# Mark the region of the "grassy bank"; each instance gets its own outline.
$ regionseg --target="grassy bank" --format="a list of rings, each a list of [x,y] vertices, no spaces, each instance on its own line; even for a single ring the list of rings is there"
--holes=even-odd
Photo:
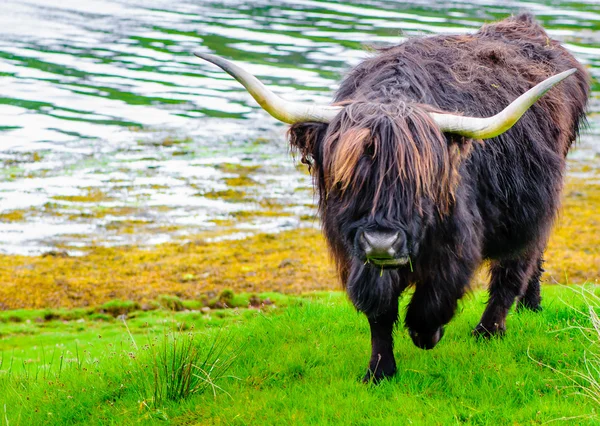
[[[510,314],[506,338],[488,341],[476,341],[469,335],[483,308],[484,295],[479,291],[465,300],[440,344],[432,352],[416,349],[402,328],[396,334],[396,354],[400,374],[376,387],[360,384],[370,350],[367,320],[353,310],[341,292],[277,300],[283,306],[229,311],[219,318],[214,311],[171,312],[164,309],[132,312],[127,320],[78,318],[41,321],[35,319],[47,311],[12,312],[13,320],[0,323],[4,335],[0,387],[0,425],[139,424],[283,424],[535,424],[568,419],[570,424],[593,424],[597,407],[591,400],[577,394],[568,377],[585,368],[584,354],[590,343],[575,325],[588,325],[581,298],[569,287],[544,288],[544,311],[538,315],[528,312]],[[177,374],[165,375],[174,363],[164,348],[182,347],[190,338],[198,350],[198,362],[204,362],[202,388],[186,397],[166,397],[167,384],[177,380]],[[208,353],[215,341],[218,350]]]
[[[340,288],[334,273],[323,238],[317,229],[301,229],[273,235],[259,235],[243,240],[208,243],[201,237],[187,244],[164,244],[148,249],[133,247],[92,248],[87,255],[79,257],[66,257],[60,252],[34,257],[0,255],[0,309],[78,307],[102,304],[114,299],[125,299],[143,303],[166,293],[190,300],[197,300],[203,297],[213,297],[224,289],[230,288],[237,292],[252,292],[271,291],[292,294],[310,291],[335,290]],[[565,189],[564,205],[546,253],[546,282],[572,283],[597,282],[600,276],[600,218],[597,210],[600,205],[600,186],[581,179],[570,178]],[[483,273],[475,281],[475,288],[487,279]]]

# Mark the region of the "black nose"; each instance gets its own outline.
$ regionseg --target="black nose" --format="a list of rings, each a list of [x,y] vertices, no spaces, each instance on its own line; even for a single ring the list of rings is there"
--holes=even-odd
[[[377,231],[373,232],[364,232],[360,235],[359,240],[360,245],[363,250],[367,258],[380,259],[392,259],[397,255],[396,248],[401,237],[399,232],[384,232]]]

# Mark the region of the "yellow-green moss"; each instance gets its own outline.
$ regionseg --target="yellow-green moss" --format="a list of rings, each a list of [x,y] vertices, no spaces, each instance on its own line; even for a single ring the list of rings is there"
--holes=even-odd
[[[252,142],[253,145],[261,145],[268,144],[272,143],[272,140],[267,138],[261,137],[255,138]]]
[[[182,229],[182,226],[172,224],[174,225],[163,225],[155,227],[154,226],[151,230],[147,230],[156,233],[174,233]]]
[[[203,239],[211,235],[199,235],[196,241],[188,244],[164,244],[148,249],[132,247],[92,248],[89,254],[79,257],[69,257],[0,255],[0,309],[74,307],[97,306],[114,299],[142,302],[153,300],[166,293],[175,295],[185,300],[198,299],[207,294],[218,294],[224,289],[245,293],[272,291],[287,293],[299,293],[315,290],[328,290],[340,288],[321,233],[313,229],[301,229],[275,234],[258,235],[247,239],[209,243]],[[544,282],[598,282],[600,275],[600,186],[581,179],[570,178],[566,183],[563,207],[547,249]],[[482,272],[474,282],[481,283],[488,281]]]
[[[569,178],[566,183],[563,200],[563,207],[557,221],[545,255],[546,280],[552,282],[564,282],[580,283],[586,281],[600,283],[600,184],[589,184],[585,179]]]
[[[0,222],[16,222],[23,221],[25,217],[26,211],[24,210],[13,210],[1,213],[0,214]]]
[[[106,224],[105,227],[108,230],[112,230],[117,231],[122,234],[133,234],[140,230],[140,228],[148,225],[152,224],[152,221],[141,220],[137,219],[132,219],[130,220],[118,220],[112,221]]]
[[[250,178],[246,176],[242,175],[239,176],[234,178],[228,178],[224,179],[224,181],[227,185],[228,186],[233,187],[248,186],[252,186],[257,184],[257,182]]]
[[[87,194],[83,195],[69,196],[55,196],[51,198],[57,200],[73,202],[94,202],[109,201],[113,201],[113,199],[100,190],[96,188],[87,188]]]
[[[212,199],[220,199],[233,202],[240,202],[244,201],[246,194],[244,191],[237,190],[231,189],[220,191],[213,191],[202,194],[201,195],[207,198]]]
[[[272,210],[275,210],[280,211],[285,206],[281,204],[279,200],[270,198],[264,198],[262,199],[257,203],[263,207],[268,208]]]
[[[251,186],[257,185],[256,181],[248,176],[260,169],[260,166],[254,165],[253,166],[236,163],[222,163],[214,166],[218,169],[228,173],[234,173],[239,175],[235,177],[225,178],[224,181],[228,187],[232,187]]]
[[[226,228],[232,227],[235,223],[236,222],[230,219],[213,219],[210,221],[219,227]]]
[[[85,210],[79,213],[67,215],[69,220],[74,220],[84,218],[91,218],[96,219],[103,218],[107,216],[131,216],[139,213],[140,209],[136,207],[129,207],[125,206],[115,207],[91,206],[86,206]]]
[[[267,217],[284,217],[291,216],[291,214],[283,212],[274,209],[272,210],[243,210],[232,212],[231,214],[234,218],[239,219]]]
[[[138,144],[143,145],[161,146],[166,147],[170,147],[184,143],[189,143],[193,140],[189,138],[180,139],[172,137],[168,137],[163,139],[158,140],[146,141],[147,140],[142,141],[142,140],[138,141]]]
[[[247,175],[256,171],[262,167],[259,165],[246,165],[238,163],[220,163],[214,166],[216,169],[221,170],[228,173],[236,173],[242,175]]]
[[[287,232],[275,235],[260,235],[244,240],[226,241],[208,244],[201,240],[183,245],[175,244],[162,244],[150,250],[132,247],[95,248],[87,255],[80,257],[54,257],[0,256],[0,309],[73,307],[96,306],[114,299],[129,300],[140,302],[152,300],[165,293],[174,294],[184,299],[197,299],[208,293],[218,293],[226,288],[239,292],[259,292],[265,289],[285,293],[291,293],[338,288],[331,264],[327,260],[326,250],[322,236],[315,230]],[[186,277],[194,276],[194,280],[181,280]]]

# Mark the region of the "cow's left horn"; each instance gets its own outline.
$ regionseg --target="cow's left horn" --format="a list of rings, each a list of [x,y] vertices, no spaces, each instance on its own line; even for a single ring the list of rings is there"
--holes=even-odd
[[[257,102],[271,115],[275,118],[286,123],[291,124],[310,121],[328,123],[341,111],[342,107],[313,105],[287,101],[278,96],[270,90],[254,76],[241,68],[241,67],[229,61],[214,55],[199,53],[194,53],[197,57],[215,64],[233,77],[243,85]]]
[[[502,111],[494,116],[487,118],[470,117],[439,113],[431,113],[432,118],[442,131],[457,134],[476,139],[488,139],[499,135],[510,129],[534,103],[553,87],[560,82],[578,70],[574,68],[558,74],[545,80],[526,92],[515,100]]]

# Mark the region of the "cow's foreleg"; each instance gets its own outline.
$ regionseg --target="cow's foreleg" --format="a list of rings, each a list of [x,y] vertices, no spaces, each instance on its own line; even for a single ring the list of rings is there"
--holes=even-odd
[[[473,335],[485,337],[504,334],[506,328],[506,317],[516,298],[525,295],[531,279],[535,279],[534,274],[538,266],[539,257],[535,256],[494,262],[491,266],[491,280],[489,290],[489,300],[480,322],[473,331]],[[529,296],[532,302],[539,306],[539,277],[533,285]]]
[[[397,299],[391,303],[387,310],[376,315],[368,317],[371,333],[372,352],[369,364],[369,368],[363,379],[364,382],[377,382],[383,378],[394,375],[396,371],[396,364],[393,352],[393,330],[398,317],[398,304]]]
[[[422,349],[432,349],[441,339],[444,333],[443,327],[452,319],[459,299],[463,296],[465,287],[469,281],[469,276],[465,273],[465,277],[459,278],[455,283],[425,283],[417,285],[411,301],[408,307],[405,320],[405,324],[414,343],[418,347]]]

